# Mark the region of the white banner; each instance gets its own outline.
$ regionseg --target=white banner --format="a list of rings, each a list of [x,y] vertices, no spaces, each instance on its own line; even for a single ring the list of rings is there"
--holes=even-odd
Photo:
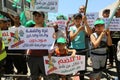
[[[66,75],[71,74],[77,72],[81,70],[85,70],[85,56],[81,55],[76,55],[74,58],[70,56],[60,57],[54,57],[53,55],[51,59],[53,60],[51,60],[52,62],[49,61],[48,56],[45,56],[44,58],[44,62],[46,75],[53,74],[51,73]]]
[[[94,23],[97,18],[99,17],[99,13],[95,12],[97,13],[86,13],[87,20],[90,27],[93,28],[94,27]]]
[[[35,11],[36,9],[37,11],[40,10],[38,11],[51,12],[57,12],[58,10],[58,0],[33,0],[31,1],[30,10],[34,11],[33,10]]]
[[[120,31],[120,18],[113,18],[109,26],[110,31]],[[109,18],[104,18],[105,24],[105,25],[108,24]]]
[[[53,39],[54,28],[49,28],[45,27],[47,28],[12,28],[9,30],[11,38],[11,43],[10,41],[9,49],[48,49],[52,48],[55,41],[54,37]]]

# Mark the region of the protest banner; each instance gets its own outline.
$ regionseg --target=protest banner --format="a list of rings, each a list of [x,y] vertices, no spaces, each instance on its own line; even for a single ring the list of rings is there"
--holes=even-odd
[[[11,38],[11,40],[8,48],[11,49],[48,49],[52,48],[55,41],[55,39],[53,37],[54,30],[53,28],[49,28],[45,27],[47,28],[14,28],[14,29],[12,28],[9,30]]]
[[[77,55],[74,57],[68,56],[62,57],[58,57],[52,56],[51,59],[51,63],[50,61],[48,57],[49,56],[44,56],[44,60],[45,68],[46,75],[53,74],[53,73],[58,74],[66,75],[75,73],[81,70],[85,70],[85,56],[81,55]]]
[[[105,25],[106,27],[108,23],[109,23],[109,27],[107,27],[111,30],[109,31],[120,31],[120,18],[113,18],[110,23],[108,22],[111,20],[108,18],[104,18],[103,20],[105,21]]]
[[[91,13],[86,13],[87,20],[90,27],[93,28],[94,27],[94,23],[97,18],[99,17],[99,13],[95,12]]]
[[[35,10],[39,11],[50,12],[57,12],[58,10],[58,0],[33,0],[31,1],[30,10],[33,11],[37,11]]]

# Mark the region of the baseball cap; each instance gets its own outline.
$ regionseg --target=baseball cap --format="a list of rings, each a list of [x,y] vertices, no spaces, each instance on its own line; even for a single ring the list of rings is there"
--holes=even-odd
[[[0,20],[3,21],[5,21],[4,16],[0,16]]]
[[[66,43],[66,39],[62,37],[61,37],[57,39],[57,43]]]
[[[74,19],[78,18],[78,17],[82,19],[82,14],[78,13],[74,14],[73,17]]]
[[[99,18],[94,22],[94,26],[96,26],[98,24],[105,24],[104,20],[103,20]]]
[[[38,14],[42,15],[43,17],[44,19],[45,17],[45,16],[44,12],[40,11],[33,11],[33,15]]]

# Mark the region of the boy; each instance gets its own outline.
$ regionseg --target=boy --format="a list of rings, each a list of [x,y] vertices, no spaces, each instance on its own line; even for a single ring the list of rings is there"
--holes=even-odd
[[[94,25],[95,27],[95,32],[90,35],[90,38],[93,49],[94,48],[96,49],[92,50],[91,51],[91,57],[93,70],[93,74],[91,75],[90,80],[95,80],[93,79],[100,80],[101,76],[101,71],[104,67],[105,69],[106,61],[107,56],[106,58],[107,53],[106,55],[107,46],[111,46],[112,44],[112,42],[109,29],[105,30],[105,24],[103,20],[99,18],[95,21]]]
[[[66,42],[67,42],[66,39],[64,37],[60,37],[58,38],[56,43],[57,43],[57,48],[54,50],[54,52],[49,54],[49,59],[50,59],[50,61],[51,61],[51,55],[55,55],[55,56],[67,56],[69,53],[72,53],[71,56],[74,57],[76,53],[76,50],[73,49],[67,49],[67,47],[66,47]],[[66,80],[66,78],[63,75],[62,80]],[[51,63],[51,62],[50,62]]]

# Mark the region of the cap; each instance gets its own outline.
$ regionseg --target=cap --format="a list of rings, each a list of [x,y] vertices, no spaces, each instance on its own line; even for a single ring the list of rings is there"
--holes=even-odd
[[[99,18],[94,22],[94,26],[96,26],[98,24],[105,24],[104,20],[103,20]]]
[[[78,18],[78,17],[82,19],[82,14],[78,13],[76,14],[74,14],[73,17],[74,19]]]
[[[57,39],[57,43],[66,43],[66,39],[62,37],[61,37]]]
[[[42,15],[43,17],[44,19],[45,17],[45,16],[44,12],[40,11],[33,11],[33,15],[38,14]]]
[[[4,16],[0,16],[0,20],[3,21],[5,21]]]
[[[0,21],[5,21],[5,19],[4,18],[0,18]]]

